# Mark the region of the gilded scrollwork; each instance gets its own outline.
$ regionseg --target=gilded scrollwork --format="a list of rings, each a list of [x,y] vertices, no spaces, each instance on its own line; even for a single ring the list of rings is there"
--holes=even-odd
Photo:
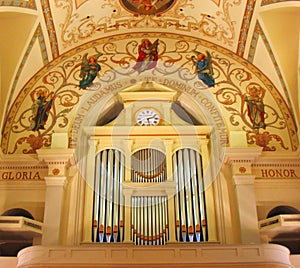
[[[176,77],[196,90],[206,90],[212,93],[215,99],[226,114],[227,121],[231,129],[243,130],[246,134],[248,143],[257,146],[263,147],[263,150],[273,150],[279,147],[286,150],[290,147],[286,145],[281,133],[285,133],[289,131],[289,135],[293,135],[293,128],[286,122],[293,122],[288,110],[284,110],[284,102],[267,81],[265,81],[253,71],[252,66],[247,66],[238,62],[235,56],[224,50],[222,53],[209,46],[204,42],[187,38],[162,37],[157,35],[141,34],[137,36],[120,35],[113,38],[109,38],[84,46],[81,50],[71,51],[54,64],[45,67],[43,71],[35,76],[14,103],[12,111],[7,118],[2,147],[5,153],[13,153],[17,152],[32,153],[44,146],[49,146],[51,142],[51,135],[57,131],[66,132],[72,123],[74,112],[82,96],[87,91],[79,87],[81,66],[84,55],[102,54],[98,59],[101,66],[101,70],[95,82],[94,91],[118,81],[119,77],[136,78],[139,74],[134,68],[139,56],[139,47],[143,40],[149,39],[150,44],[154,44],[157,40],[157,66],[144,69],[148,76],[169,78],[176,74]],[[206,52],[210,52],[215,83],[214,87],[208,87],[203,81],[199,80],[192,58],[196,52]],[[42,121],[34,120],[33,105],[39,96],[43,101],[38,102],[42,109],[48,107],[46,116],[42,113]],[[31,128],[32,121],[39,124],[39,128]],[[13,136],[10,146],[8,141]]]
[[[56,8],[65,12],[65,20],[59,25],[61,29],[61,38],[64,48],[70,47],[79,42],[87,39],[101,32],[111,32],[123,29],[156,28],[181,30],[193,33],[197,32],[208,38],[216,39],[226,45],[232,46],[236,37],[235,33],[236,22],[232,20],[230,13],[230,9],[241,6],[241,0],[224,0],[221,6],[217,5],[216,10],[213,15],[204,10],[195,12],[194,0],[189,0],[175,1],[173,6],[167,12],[160,14],[146,14],[138,13],[132,14],[124,9],[118,0],[106,0],[103,4],[99,5],[99,12],[94,14],[88,15],[84,17],[80,16],[80,12],[73,7],[73,1],[69,0],[55,0],[55,4]],[[83,5],[89,5],[88,1]],[[106,12],[102,14],[103,9]]]
[[[225,109],[229,112],[229,121],[233,126],[242,128],[246,132],[248,143],[257,145],[263,147],[263,150],[275,150],[275,146],[270,146],[269,143],[272,139],[279,143],[282,148],[287,149],[281,137],[268,131],[264,131],[266,128],[271,129],[285,129],[287,126],[285,120],[272,105],[264,103],[265,94],[267,93],[267,89],[258,82],[253,82],[253,75],[245,68],[237,67],[228,60],[215,55],[214,56],[214,61],[215,69],[219,70],[219,75],[216,77],[218,88],[214,93],[218,102],[222,104]]]
[[[55,71],[50,71],[41,78],[42,84],[32,89],[29,95],[31,97],[32,103],[31,108],[25,109],[13,122],[11,132],[17,134],[30,132],[34,131],[34,134],[30,133],[27,137],[22,137],[17,140],[12,151],[8,152],[12,154],[25,142],[31,149],[23,149],[23,153],[28,154],[35,153],[36,150],[44,146],[50,146],[51,142],[51,137],[55,127],[64,128],[69,124],[69,114],[79,101],[81,95],[78,90],[78,85],[73,82],[74,78],[79,81],[78,74],[78,65],[77,61],[80,60],[80,57],[74,57],[73,59],[64,61]]]

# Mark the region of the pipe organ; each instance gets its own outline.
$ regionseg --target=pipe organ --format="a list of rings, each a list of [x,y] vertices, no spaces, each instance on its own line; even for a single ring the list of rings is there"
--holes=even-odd
[[[182,148],[173,153],[171,162],[172,168],[172,179],[176,186],[173,197],[161,194],[137,194],[131,196],[129,205],[130,215],[126,223],[124,215],[125,207],[123,191],[123,185],[125,181],[125,157],[118,149],[105,149],[96,154],[95,160],[93,210],[92,242],[123,242],[125,225],[130,225],[130,240],[137,245],[165,245],[169,239],[169,232],[176,231],[176,241],[181,242],[195,242],[208,241],[208,235],[206,223],[206,214],[205,193],[203,179],[202,157],[197,150],[186,148]],[[131,184],[140,189],[147,186],[156,185],[163,188],[167,180],[166,155],[157,149],[146,148],[137,151],[131,155]],[[173,206],[175,221],[174,226],[169,226],[169,218],[168,207]],[[175,202],[168,202],[168,198],[173,198]]]

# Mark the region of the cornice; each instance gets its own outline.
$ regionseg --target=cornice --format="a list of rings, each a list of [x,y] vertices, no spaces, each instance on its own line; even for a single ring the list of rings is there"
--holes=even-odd
[[[58,165],[70,163],[68,164],[73,165],[75,164],[74,157],[74,150],[72,149],[41,149],[37,151],[38,160],[43,161],[49,164],[58,164]]]
[[[262,148],[260,147],[239,147],[241,148],[236,147],[232,148],[233,147],[227,147],[225,153],[224,163],[227,164],[242,164],[240,163],[247,164],[251,164],[260,156],[262,152]]]
[[[299,147],[297,151],[289,152],[262,152],[262,154],[254,161],[253,165],[254,169],[256,166],[257,168],[264,167],[274,168],[275,167],[299,167],[300,169],[300,150]]]

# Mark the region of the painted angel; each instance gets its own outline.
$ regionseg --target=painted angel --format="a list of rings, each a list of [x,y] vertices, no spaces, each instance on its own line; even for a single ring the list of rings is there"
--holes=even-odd
[[[205,54],[200,52],[196,52],[197,54],[197,58],[196,56],[192,56],[191,60],[192,59],[195,65],[197,74],[198,74],[198,78],[205,84],[209,87],[213,87],[215,85],[215,81],[213,77],[213,74],[212,61],[210,53],[207,50],[206,55]]]
[[[152,69],[156,67],[158,59],[158,47],[159,41],[158,39],[153,42],[155,43],[153,43],[148,39],[143,39],[141,43],[138,48],[138,53],[139,53],[136,64],[132,68],[140,73],[150,69]]]
[[[97,61],[100,56],[104,54],[100,53],[97,54],[88,57],[88,53],[87,53],[83,55],[83,59],[82,59],[80,76],[82,79],[79,83],[80,88],[85,89],[93,85],[93,82],[96,77],[101,69],[101,67],[99,63]]]

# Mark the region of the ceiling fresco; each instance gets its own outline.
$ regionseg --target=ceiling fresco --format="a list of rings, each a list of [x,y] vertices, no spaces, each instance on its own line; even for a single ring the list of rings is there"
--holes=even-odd
[[[290,71],[282,65],[271,39],[273,29],[266,28],[265,20],[260,15],[260,10],[266,13],[272,9],[280,10],[290,6],[293,13],[300,9],[298,1],[212,0],[200,5],[198,0],[93,0],[85,1],[63,0],[43,1],[1,1],[0,6],[0,15],[17,12],[31,15],[36,18],[26,42],[21,42],[19,50],[7,48],[0,56],[1,66],[6,65],[4,53],[18,52],[19,59],[14,71],[5,76],[5,68],[1,68],[1,78],[2,131],[1,148],[4,154],[33,154],[38,149],[51,146],[51,133],[60,132],[67,132],[72,141],[72,128],[80,102],[89,94],[99,94],[103,97],[122,89],[115,85],[129,86],[144,79],[149,79],[163,85],[174,87],[169,81],[179,81],[177,90],[195,97],[200,104],[203,91],[211,96],[220,108],[228,131],[244,131],[249,145],[262,147],[266,151],[283,151],[296,150],[298,146],[297,122],[299,109],[297,99],[299,92],[298,88],[290,85],[297,85],[298,68],[294,63],[295,59],[291,59]],[[267,64],[261,63],[258,55],[264,54]],[[140,52],[144,49],[151,47],[151,54]],[[293,58],[298,58],[298,50]]]
[[[167,82],[175,78],[182,84],[177,84],[178,89],[185,91],[185,87],[194,89],[193,93],[187,92],[196,98],[203,91],[209,92],[227,116],[226,123],[229,130],[243,130],[247,136],[248,143],[260,146],[265,150],[295,150],[298,144],[294,122],[286,104],[273,84],[253,66],[224,48],[218,47],[208,42],[190,37],[179,36],[175,34],[166,34],[162,38],[158,33],[116,35],[112,38],[104,38],[81,46],[65,54],[62,59],[58,59],[49,64],[29,82],[15,101],[8,118],[3,135],[2,150],[6,153],[34,153],[43,146],[49,146],[51,142],[51,133],[56,132],[70,132],[73,119],[76,115],[76,106],[87,91],[95,91],[97,95],[103,89],[108,94],[112,94],[126,86],[123,82],[118,85],[118,81],[128,78],[131,84],[139,81],[141,75],[160,84],[174,87],[173,83]],[[155,52],[153,58],[144,57],[141,61],[139,51],[146,39],[148,45],[155,46]],[[196,71],[203,66],[198,64],[209,56],[211,72]],[[82,76],[83,69],[87,75]]]

